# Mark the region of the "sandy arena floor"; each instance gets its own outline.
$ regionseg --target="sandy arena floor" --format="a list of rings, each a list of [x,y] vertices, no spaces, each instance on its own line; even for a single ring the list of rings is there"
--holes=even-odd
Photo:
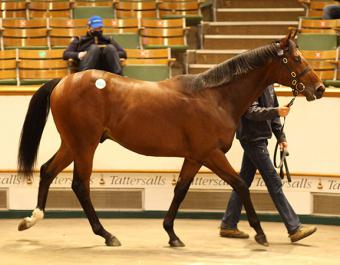
[[[257,245],[253,239],[254,233],[246,222],[242,221],[239,227],[252,235],[250,239],[226,239],[218,236],[218,230],[219,220],[197,220],[177,219],[175,226],[177,233],[185,244],[185,248],[170,248],[167,243],[168,239],[167,235],[162,228],[162,219],[102,219],[103,225],[121,241],[122,247],[105,247],[103,238],[93,235],[87,219],[45,219],[32,228],[22,232],[17,231],[18,219],[5,220],[0,221],[1,232],[0,247],[0,265],[40,265],[93,264],[124,265],[129,264],[144,265],[166,265],[170,264],[183,265],[194,265],[217,264],[272,265],[283,264],[287,265],[328,264],[340,265],[340,226],[318,225],[318,231],[310,237],[303,240],[299,243],[291,244],[282,223],[276,223],[262,222],[263,226],[270,244],[268,248]]]

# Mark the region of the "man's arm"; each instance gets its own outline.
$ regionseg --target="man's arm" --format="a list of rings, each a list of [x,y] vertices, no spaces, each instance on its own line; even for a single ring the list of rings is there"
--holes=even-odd
[[[79,60],[77,48],[79,43],[79,38],[75,37],[64,52],[63,55],[63,59],[66,60],[71,59],[75,60]]]
[[[245,117],[251,120],[258,121],[262,121],[271,120],[280,116],[276,107],[261,107],[259,104],[258,100],[254,102],[253,102],[249,109],[248,110],[245,115]]]
[[[275,136],[279,142],[279,143],[288,141],[286,139],[285,132],[284,134],[283,130],[281,134],[282,125],[279,117],[276,118],[271,121],[272,130]]]
[[[246,113],[245,116],[247,118],[254,121],[271,121],[271,124],[272,130],[274,134],[279,141],[280,142],[286,142],[286,138],[284,133],[282,134],[280,133],[282,127],[281,122],[279,117],[284,117],[288,115],[290,108],[288,107],[279,107],[277,98],[275,95],[274,100],[274,106],[272,107],[262,107],[260,106],[258,101],[253,102],[253,103]]]
[[[271,120],[271,124],[272,130],[275,136],[279,142],[280,143],[286,142],[286,137],[284,132],[281,133],[282,127],[280,117],[284,117],[288,115],[289,111],[289,108],[287,107],[279,107],[277,96],[275,94],[274,99],[274,105],[278,110],[278,117],[275,118]],[[280,110],[282,110],[282,113],[280,113]],[[287,110],[287,113],[284,112]]]

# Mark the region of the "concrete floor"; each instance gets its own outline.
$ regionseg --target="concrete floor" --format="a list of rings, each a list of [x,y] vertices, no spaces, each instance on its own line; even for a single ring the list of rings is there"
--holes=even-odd
[[[318,264],[326,265],[330,264],[340,265],[340,226],[318,225],[318,231],[310,237],[303,240],[299,243],[291,244],[282,223],[276,223],[262,222],[263,226],[270,244],[268,248],[257,245],[253,239],[254,233],[246,222],[242,221],[239,227],[243,230],[251,234],[251,238],[243,240],[222,238],[218,236],[219,220],[197,220],[177,219],[175,226],[177,233],[187,247],[174,249],[167,246],[168,236],[162,228],[162,219],[101,219],[107,230],[115,234],[122,243],[122,247],[105,247],[103,238],[93,235],[86,219],[45,219],[32,228],[22,232],[17,231],[18,220],[14,219],[8,220],[0,219],[1,234],[0,241],[0,265],[39,265],[92,264],[125,265],[129,264],[144,265],[166,265],[170,264],[183,265],[225,264],[264,265],[268,264],[272,265],[281,264],[297,265]]]

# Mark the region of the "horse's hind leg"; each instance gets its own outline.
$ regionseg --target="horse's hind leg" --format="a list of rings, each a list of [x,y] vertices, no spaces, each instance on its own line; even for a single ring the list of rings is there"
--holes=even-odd
[[[237,192],[245,208],[247,216],[250,226],[254,228],[256,232],[255,240],[260,244],[264,245],[268,245],[266,237],[263,231],[256,213],[250,198],[249,190],[246,184],[238,175],[232,167],[226,158],[223,152],[219,150],[214,150],[203,165],[207,166],[209,168],[222,179],[232,186],[235,191]]]
[[[62,141],[60,148],[53,157],[48,160],[45,164],[41,166],[40,171],[40,178],[37,205],[33,212],[31,217],[26,217],[20,222],[18,226],[18,230],[21,231],[29,228],[33,226],[38,221],[44,217],[44,213],[48,192],[50,185],[55,177],[74,160],[68,147]]]
[[[178,211],[179,207],[185,196],[195,175],[196,175],[201,166],[202,165],[197,163],[197,162],[185,159],[184,163],[181,170],[174,192],[174,197],[172,201],[171,205],[165,217],[163,222],[163,226],[169,236],[169,242],[170,246],[175,247],[181,247],[185,246],[183,242],[179,239],[175,233],[173,228],[174,224],[174,220]]]
[[[74,173],[73,177],[72,188],[76,195],[80,203],[83,208],[92,228],[92,229],[95,234],[103,237],[107,246],[120,246],[121,244],[118,239],[104,229],[98,218],[90,198],[90,188],[89,183],[92,170],[92,166],[94,150],[91,151],[83,152],[75,159],[74,168]]]

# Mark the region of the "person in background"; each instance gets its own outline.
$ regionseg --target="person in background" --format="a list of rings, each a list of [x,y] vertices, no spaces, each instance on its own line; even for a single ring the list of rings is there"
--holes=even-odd
[[[86,36],[80,37],[75,37],[63,54],[63,59],[65,60],[72,59],[78,63],[78,70],[81,71],[89,69],[98,69],[103,70],[117,74],[122,76],[122,68],[120,62],[120,58],[127,58],[126,52],[117,42],[110,38],[103,35],[103,19],[99,16],[92,16],[88,21],[88,30]]]
[[[291,242],[295,242],[304,238],[310,235],[316,231],[316,227],[312,226],[302,226],[298,217],[289,203],[282,189],[282,184],[281,179],[278,175],[272,162],[267,147],[269,138],[274,134],[278,140],[281,150],[288,147],[285,135],[281,130],[282,126],[280,121],[280,117],[286,117],[290,111],[290,107],[279,107],[277,97],[272,85],[266,88],[264,92],[258,100],[254,102],[248,110],[242,117],[238,127],[236,136],[244,150],[240,176],[246,183],[249,188],[258,169],[264,181],[271,197],[288,231]],[[236,192],[233,190],[225,213],[222,219],[220,230],[220,236],[231,238],[249,238],[248,234],[242,231],[238,230],[237,225],[240,219],[242,204]]]
[[[324,7],[323,12],[323,19],[339,19],[340,17],[340,4],[336,4],[338,5],[328,5]],[[334,1],[340,2],[340,0],[336,0]]]

